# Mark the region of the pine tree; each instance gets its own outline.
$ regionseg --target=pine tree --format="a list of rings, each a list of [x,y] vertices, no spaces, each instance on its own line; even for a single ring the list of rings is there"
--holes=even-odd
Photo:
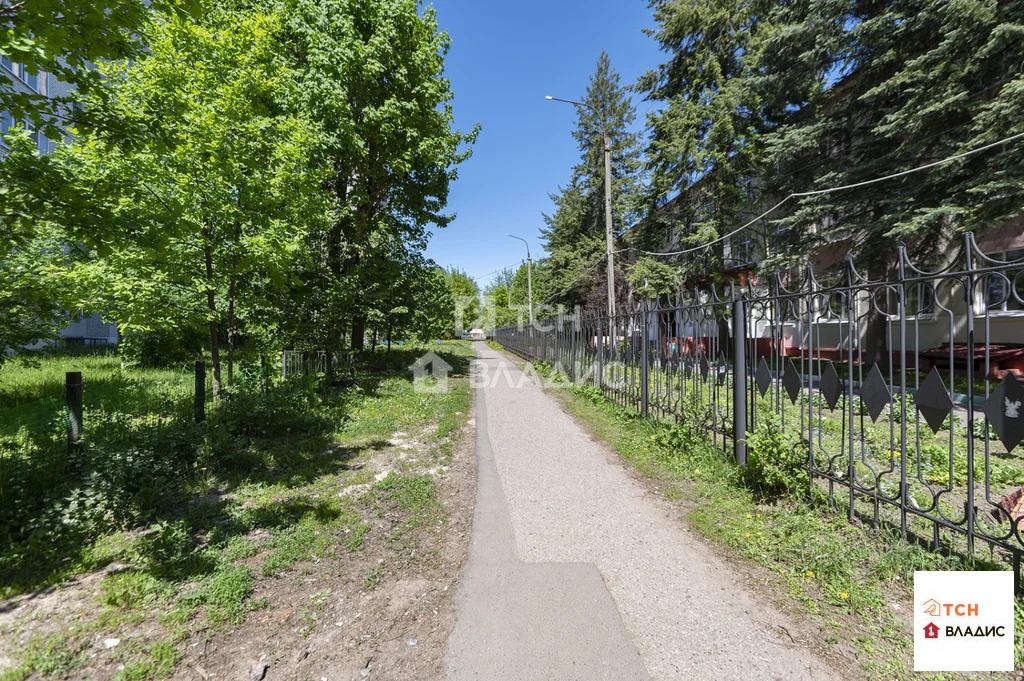
[[[551,197],[556,208],[553,214],[543,216],[547,227],[541,231],[551,260],[545,269],[551,273],[545,284],[554,292],[550,303],[571,306],[585,303],[596,279],[604,279],[604,269],[593,268],[593,273],[588,272],[605,250],[605,176],[603,132],[606,128],[611,144],[613,232],[621,234],[636,222],[643,194],[641,146],[638,133],[633,129],[636,119],[636,110],[628,91],[621,83],[621,76],[612,66],[608,53],[601,52],[583,100],[585,107],[579,107],[573,135],[582,158],[572,170],[570,182]]]
[[[647,151],[651,182],[650,209],[634,238],[635,244],[655,248],[663,246],[668,228],[675,228],[680,246],[696,246],[724,234],[750,208],[751,198],[746,190],[746,178],[756,171],[760,150],[758,134],[762,107],[755,87],[750,56],[759,39],[770,3],[762,0],[651,0],[649,4],[660,27],[648,32],[670,56],[666,62],[642,76],[635,87],[650,100],[663,105],[648,117],[651,137]],[[704,270],[714,265],[721,249],[703,255],[697,269]]]

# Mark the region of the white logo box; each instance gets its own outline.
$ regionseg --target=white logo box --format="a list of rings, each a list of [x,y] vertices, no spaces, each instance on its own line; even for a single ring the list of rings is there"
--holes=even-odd
[[[919,571],[914,573],[914,671],[1012,671],[1014,667],[1014,600],[1013,573],[1009,571]]]

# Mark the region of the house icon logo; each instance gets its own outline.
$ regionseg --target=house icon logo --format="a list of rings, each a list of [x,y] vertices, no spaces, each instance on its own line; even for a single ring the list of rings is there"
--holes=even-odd
[[[409,368],[413,373],[413,383],[415,391],[421,393],[447,393],[449,388],[448,383],[448,377],[453,367],[433,351],[429,351],[418,359]]]
[[[928,599],[923,605],[923,613],[933,617],[937,617],[941,616],[942,604],[935,599]]]
[[[937,639],[939,635],[939,628],[934,622],[930,622],[924,627],[925,637],[927,639]]]

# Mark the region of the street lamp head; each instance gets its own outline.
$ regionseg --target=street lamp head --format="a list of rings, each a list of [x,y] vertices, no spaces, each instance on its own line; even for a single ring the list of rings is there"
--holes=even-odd
[[[544,97],[546,98],[544,99],[548,100],[552,100],[553,98],[552,96],[548,95]]]

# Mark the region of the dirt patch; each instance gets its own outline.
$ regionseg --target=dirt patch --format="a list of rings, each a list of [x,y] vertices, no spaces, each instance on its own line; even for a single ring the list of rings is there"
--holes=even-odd
[[[336,554],[310,564],[301,564],[276,578],[259,579],[252,600],[267,599],[269,609],[250,615],[244,623],[230,632],[207,632],[207,636],[191,641],[173,679],[190,680],[236,679],[240,681],[300,679],[417,681],[441,678],[444,649],[454,623],[454,600],[457,578],[466,559],[472,511],[475,500],[475,436],[472,422],[464,428],[449,465],[434,477],[447,520],[442,528],[424,528],[396,542],[367,541],[363,549],[349,553],[340,546]],[[396,450],[390,448],[371,464],[378,473],[392,470],[405,452],[419,451],[415,444]],[[371,532],[380,537],[393,533],[399,522],[399,513],[386,509]],[[400,435],[402,444],[414,442]]]
[[[359,462],[374,473],[366,479],[380,482],[393,472],[396,476],[430,476],[440,510],[419,523],[410,523],[410,514],[397,498],[384,497],[372,482],[319,492],[349,497],[369,529],[359,548],[345,546],[350,531],[346,526],[335,545],[270,577],[260,573],[268,552],[263,549],[234,563],[251,569],[256,578],[248,604],[260,604],[238,623],[200,624],[196,618],[180,626],[162,623],[159,610],[139,612],[137,618],[108,626],[95,618],[103,579],[124,569],[116,563],[103,570],[80,576],[62,586],[0,602],[0,675],[22,661],[30,641],[53,639],[69,632],[77,648],[66,672],[55,667],[52,676],[71,679],[112,678],[126,668],[120,663],[128,649],[150,649],[157,641],[173,639],[180,658],[172,673],[156,671],[141,678],[256,681],[301,679],[418,681],[441,678],[444,650],[454,623],[454,601],[457,580],[466,558],[475,493],[475,431],[470,414],[464,417],[468,422],[457,436],[450,434],[451,452],[439,459],[431,428],[416,434],[398,433]],[[254,546],[266,546],[271,534],[259,528],[246,537]],[[62,660],[59,649],[45,652],[56,661]],[[220,498],[202,501],[216,506]]]

